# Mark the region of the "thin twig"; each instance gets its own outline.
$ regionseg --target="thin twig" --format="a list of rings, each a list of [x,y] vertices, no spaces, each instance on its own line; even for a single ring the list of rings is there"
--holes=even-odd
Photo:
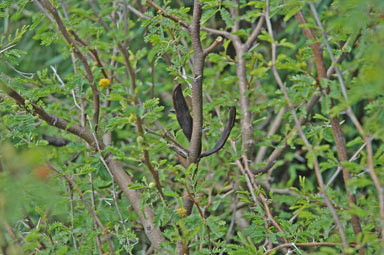
[[[77,243],[74,231],[74,214],[73,197],[73,191],[72,186],[68,184],[67,187],[68,190],[70,195],[70,207],[71,225],[71,234],[75,251],[78,251]]]
[[[47,18],[53,25],[55,22],[54,18],[50,15],[40,3],[38,0],[33,0],[33,1],[35,5]]]
[[[29,103],[32,107],[31,113],[45,121],[50,125],[60,129],[65,130],[75,135],[80,137],[93,147],[95,146],[94,139],[91,133],[87,129],[82,127],[77,124],[70,125],[69,122],[55,115],[47,113],[43,108],[33,103]],[[26,99],[14,90],[6,85],[4,81],[0,78],[0,87],[7,95],[15,100],[19,105],[23,107],[29,111],[28,107],[26,104]]]
[[[91,57],[95,60],[97,64],[101,69],[102,75],[103,73],[104,78],[108,79],[108,76],[105,70],[104,64],[102,62],[96,49],[89,49],[88,51]],[[74,39],[82,46],[87,47],[89,48],[88,44],[83,41],[77,34],[75,31],[71,30],[70,29],[70,34],[73,35]]]
[[[269,0],[267,0],[266,5],[266,13],[265,17],[269,34],[272,39],[272,71],[276,81],[283,92],[285,97],[287,101],[288,106],[290,109],[300,136],[304,142],[304,143],[307,148],[308,152],[314,153],[312,146],[309,142],[304,133],[299,120],[293,107],[286,88],[281,79],[277,70],[276,65],[276,50],[277,46],[274,40],[273,32],[271,22],[269,16]],[[344,230],[339,218],[326,193],[322,176],[317,158],[315,154],[314,161],[314,166],[317,179],[320,187],[321,193],[327,206],[331,213],[338,228],[342,241],[344,248],[348,248],[348,245]]]
[[[304,246],[304,247],[307,246],[334,246],[343,245],[339,243],[325,242],[314,242],[312,243],[290,243],[282,244],[273,248],[274,249],[270,249],[264,252],[264,254],[269,254],[280,249],[287,248],[287,247]]]
[[[257,184],[254,178],[254,176],[249,168],[248,161],[246,155],[242,155],[243,163],[238,159],[235,162],[236,164],[239,168],[241,173],[245,178],[247,185],[249,191],[253,200],[258,207],[260,207],[259,201],[256,196],[255,194],[255,190],[258,190]],[[266,212],[268,218],[278,230],[280,232],[284,232],[284,231],[277,222],[274,218],[272,214],[266,198],[262,193],[263,192],[259,192],[259,198],[261,202],[262,202]],[[235,143],[232,139],[229,139],[230,143],[232,147],[236,154],[237,151]],[[218,107],[215,107],[216,112],[219,118],[220,123],[221,121],[221,115],[219,111]],[[207,97],[210,102],[212,102],[212,99],[210,97],[208,93],[206,93]],[[283,240],[287,241],[285,238]],[[268,224],[267,221],[266,224]]]
[[[72,178],[66,175],[61,171],[56,168],[53,164],[47,161],[46,164],[47,162],[48,167],[68,181],[78,194],[86,206],[96,222],[102,231],[103,235],[104,235],[107,242],[110,250],[110,254],[114,254],[114,251],[113,246],[109,237],[106,229],[102,223],[97,215],[96,211],[95,211],[86,199],[83,192],[81,190],[77,185]]]
[[[0,54],[1,54],[6,51],[16,46],[16,44],[12,44],[7,47],[1,50],[0,49]]]
[[[125,63],[129,74],[130,82],[132,87],[133,101],[134,104],[138,104],[139,100],[135,92],[136,90],[136,75],[134,70],[129,59],[129,54],[127,50],[127,47],[122,44],[117,38],[113,37],[117,44],[118,48],[122,54]],[[153,166],[150,160],[149,150],[143,149],[143,162],[147,167],[154,179],[155,183],[160,195],[163,199],[165,198],[160,181],[159,177],[158,172]],[[93,10],[99,19],[101,24],[108,33],[111,30],[100,15],[95,3],[91,0],[89,1],[92,2]],[[139,136],[145,138],[144,134],[143,121],[137,113],[136,116],[136,126]]]
[[[96,210],[95,199],[94,193],[95,194],[93,182],[93,175],[91,171],[89,174],[89,180],[91,187],[91,203],[93,210]],[[97,234],[96,237],[96,243],[98,250],[100,254],[103,254],[102,244],[101,239],[99,234]],[[94,225],[94,229],[96,233],[97,231],[98,227],[97,223],[95,219],[93,219]],[[71,178],[73,178],[72,176]]]
[[[261,31],[263,27],[264,21],[265,20],[263,16],[264,15],[263,13],[260,17],[258,22],[255,28],[252,32],[250,36],[249,36],[247,40],[244,44],[244,46],[246,49],[250,49],[251,46],[257,38]]]
[[[110,169],[108,165],[102,156],[100,154],[99,159],[101,160],[110,176],[112,181],[112,187],[113,199],[116,210],[118,213],[120,220],[121,225],[123,226],[124,232],[125,233],[127,233],[127,228],[118,204],[116,195],[117,193],[115,185],[116,185],[115,180],[115,178]],[[126,239],[126,243],[129,244],[130,242],[128,236]]]
[[[172,143],[170,148],[176,152],[181,156],[186,158],[188,155],[188,150],[183,146],[180,144],[171,136],[166,132],[159,134],[155,131],[150,129],[151,128],[145,128],[145,130],[149,133],[168,140]]]
[[[332,182],[336,179],[337,175],[341,172],[342,168],[341,166],[338,166],[337,170],[335,172],[329,180],[327,184],[326,183],[326,187],[329,187],[330,184],[332,184]],[[349,162],[351,162],[355,160],[360,153],[364,148],[366,145],[366,143],[364,143],[353,155],[349,160]]]
[[[189,28],[189,24],[177,17],[171,14],[169,14],[162,8],[152,1],[150,0],[146,0],[146,2],[161,13],[161,15],[174,21],[177,23],[181,24],[184,27],[188,29]]]
[[[261,167],[255,171],[253,172],[256,174],[260,173],[264,173],[266,172],[274,166],[277,161],[277,160],[282,154],[285,150],[287,145],[285,145],[285,146],[281,148],[281,147],[276,148],[270,155],[266,162],[266,166]],[[307,102],[306,106],[306,110],[307,114],[311,113],[313,109],[313,108],[319,101],[322,94],[320,92],[316,91],[312,96],[310,100]],[[296,135],[296,127],[294,127],[284,139],[285,144],[288,139],[292,139],[293,138],[291,137]],[[333,74],[335,72],[335,68],[329,68],[327,72],[327,78],[330,78]],[[345,58],[345,56],[340,56],[340,57],[337,62],[340,64]],[[300,124],[304,124],[306,120],[306,118],[301,117],[300,120]],[[355,44],[356,42],[356,38],[354,43]],[[346,46],[346,44],[342,47]]]
[[[327,78],[326,67],[323,56],[320,42],[318,42],[312,29],[302,27],[303,31],[307,40],[312,41],[310,45],[312,49],[315,59],[317,71],[317,82],[319,87],[321,88],[321,81]],[[347,161],[348,159],[347,150],[344,139],[344,134],[338,119],[339,118],[330,116],[330,121],[332,132],[333,133],[340,162]],[[348,168],[344,166],[342,166],[343,179],[349,205],[356,204],[356,196],[350,192],[348,184],[350,177],[350,172]],[[355,214],[352,214],[352,224],[355,235],[358,236],[362,231],[359,217]],[[304,16],[300,10],[295,16],[301,25],[305,25],[307,24]],[[363,247],[359,251],[360,255],[362,255],[365,253]],[[329,94],[331,92],[330,87],[326,88],[326,94]],[[331,97],[331,105],[334,106],[334,101]]]
[[[341,64],[348,54],[349,53],[345,51],[345,48],[349,47],[351,40],[351,38],[349,38],[342,47],[341,49],[342,53],[336,61],[336,63],[332,63],[332,65],[328,68],[327,72],[327,76],[329,79],[334,72],[335,72],[335,68],[337,64]],[[353,41],[352,46],[355,45],[361,36],[361,33],[359,33],[355,38]]]
[[[279,128],[282,121],[282,118],[287,109],[287,107],[284,107],[280,109],[280,110],[273,121],[272,122],[267,133],[266,137],[270,137],[275,134],[278,129]],[[267,146],[261,146],[258,151],[257,155],[256,156],[255,162],[258,163],[262,162],[262,161],[267,150]]]
[[[378,177],[375,172],[374,165],[373,154],[371,140],[372,142],[372,136],[366,134],[363,128],[354,113],[350,105],[347,109],[347,114],[367,144],[366,148],[368,157],[368,169],[372,180],[374,184],[378,194],[379,204],[380,209],[381,227],[381,237],[384,241],[384,199],[383,188],[382,188]],[[331,58],[332,62],[336,64],[336,60],[333,54],[331,47],[327,38],[327,34],[322,25],[314,4],[310,2],[310,7],[316,21],[317,25],[321,31],[326,45],[328,53]],[[338,78],[341,90],[345,100],[348,102],[348,98],[347,91],[342,74],[339,68],[335,66],[336,73]]]
[[[78,57],[82,63],[86,72],[86,77],[89,82],[90,83],[93,95],[94,111],[93,121],[95,125],[95,130],[97,130],[98,123],[99,119],[100,103],[99,92],[95,83],[93,75],[90,67],[85,57],[77,47],[74,40],[70,35],[67,30],[58,12],[52,5],[48,0],[42,0],[44,6],[52,15],[55,20],[59,30],[66,40],[69,45],[71,45],[73,50]],[[33,1],[36,3],[38,1]]]
[[[129,11],[130,10],[133,13],[140,18],[146,20],[151,18],[145,15],[141,12],[130,5],[128,3],[127,7]]]
[[[258,195],[264,207],[268,218],[277,229],[279,232],[284,233],[284,231],[278,223],[274,218],[272,214],[271,210],[269,206],[267,198],[264,196],[263,192],[259,192],[259,194]],[[250,178],[255,189],[256,191],[257,189],[256,182],[252,173],[249,168],[247,156],[243,154],[242,156],[244,167],[244,168],[246,171],[246,173]],[[286,243],[287,241],[287,240],[284,236],[283,239]]]

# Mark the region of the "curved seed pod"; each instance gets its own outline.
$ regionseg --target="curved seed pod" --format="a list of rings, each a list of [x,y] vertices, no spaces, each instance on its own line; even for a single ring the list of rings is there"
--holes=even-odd
[[[224,145],[230,134],[235,122],[236,114],[236,107],[234,106],[232,106],[230,110],[229,119],[224,130],[216,144],[212,149],[205,152],[200,155],[200,158],[202,158],[210,155],[220,150]]]
[[[174,89],[172,94],[173,102],[178,122],[183,131],[184,134],[190,142],[191,139],[192,133],[192,125],[193,121],[188,107],[184,97],[182,93],[181,85],[179,83]]]
[[[70,144],[70,140],[63,138],[50,136],[43,134],[42,133],[42,138],[48,142],[48,144],[54,146],[59,147],[66,146],[69,142]]]

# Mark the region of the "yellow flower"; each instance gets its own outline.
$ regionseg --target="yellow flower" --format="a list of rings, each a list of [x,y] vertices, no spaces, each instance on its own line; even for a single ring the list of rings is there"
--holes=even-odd
[[[176,208],[176,213],[181,217],[186,217],[187,215],[187,210],[184,208],[178,208],[177,210]]]
[[[110,80],[105,78],[99,80],[99,85],[104,88],[106,88],[110,86]]]

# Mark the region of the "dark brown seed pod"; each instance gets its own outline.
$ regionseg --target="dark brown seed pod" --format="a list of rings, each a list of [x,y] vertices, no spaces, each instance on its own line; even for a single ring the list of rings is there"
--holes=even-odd
[[[193,121],[188,107],[182,92],[181,86],[179,83],[174,89],[172,94],[173,102],[178,122],[183,131],[184,134],[190,142],[191,139],[192,133],[192,125]]]
[[[229,119],[224,130],[216,144],[213,148],[201,154],[200,157],[201,158],[205,157],[217,152],[218,151],[223,147],[227,140],[230,134],[235,122],[236,114],[236,107],[234,106],[233,105],[230,109]]]
[[[50,136],[43,134],[42,133],[42,138],[48,142],[48,144],[53,146],[60,147],[67,145],[69,142],[70,144],[70,140],[63,138]]]

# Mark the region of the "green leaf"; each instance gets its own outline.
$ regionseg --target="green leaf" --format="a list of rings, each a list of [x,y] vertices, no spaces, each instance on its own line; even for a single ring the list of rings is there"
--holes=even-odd
[[[153,99],[149,99],[145,101],[143,105],[145,110],[146,109],[152,108],[158,105],[159,103],[159,98],[151,98]]]
[[[234,22],[230,14],[225,8],[221,8],[220,11],[221,16],[224,21],[225,21],[226,25],[227,28],[231,28],[234,24]]]
[[[136,190],[138,190],[146,188],[146,186],[141,184],[135,183],[136,184],[131,184],[127,185],[129,189]]]
[[[283,20],[285,23],[293,16],[304,7],[302,6],[296,6],[298,7],[290,8],[289,12],[285,15]]]
[[[201,24],[204,24],[206,22],[219,11],[217,10],[219,9],[213,8],[212,9],[204,10],[203,14],[201,18]]]

